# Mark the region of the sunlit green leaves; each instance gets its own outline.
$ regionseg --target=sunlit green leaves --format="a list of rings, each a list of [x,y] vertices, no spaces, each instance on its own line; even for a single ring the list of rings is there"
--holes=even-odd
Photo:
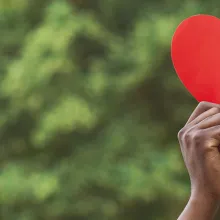
[[[184,201],[189,191],[188,178],[182,162],[175,134],[193,107],[192,103],[175,74],[170,61],[170,44],[174,30],[181,20],[190,15],[205,10],[206,4],[202,1],[184,1],[180,5],[173,1],[147,1],[139,0],[135,2],[121,1],[64,1],[15,1],[0,1],[0,24],[1,28],[0,47],[0,125],[1,147],[0,200],[3,219],[14,220],[59,219],[88,219],[95,220],[126,219],[126,220],[143,218],[151,220],[176,218],[173,204],[179,209],[178,203]],[[157,204],[163,212],[154,211],[151,218],[152,204]]]

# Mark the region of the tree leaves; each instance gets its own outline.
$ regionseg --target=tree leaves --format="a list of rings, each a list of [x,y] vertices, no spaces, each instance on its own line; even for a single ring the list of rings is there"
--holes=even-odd
[[[83,219],[137,219],[144,215],[148,219],[167,219],[176,218],[173,206],[178,211],[189,191],[189,183],[181,158],[176,139],[176,133],[192,109],[194,104],[176,77],[170,61],[169,46],[176,25],[185,17],[197,12],[205,7],[205,3],[182,1],[182,7],[172,1],[160,1],[155,7],[155,2],[139,0],[137,2],[97,1],[92,4],[87,1],[38,1],[20,2],[14,1],[0,2],[0,24],[1,28],[0,49],[0,104],[1,169],[0,182],[0,197],[1,209],[0,214],[3,219],[33,220],[38,219]],[[162,211],[158,213],[158,207],[151,208],[154,202]]]

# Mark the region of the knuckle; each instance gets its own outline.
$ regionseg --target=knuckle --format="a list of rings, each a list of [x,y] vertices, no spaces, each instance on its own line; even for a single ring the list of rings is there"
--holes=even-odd
[[[185,132],[184,137],[183,135],[183,139],[187,148],[188,147],[192,144],[190,144],[192,141],[192,136],[191,132]]]
[[[178,133],[178,138],[180,142],[180,143],[184,143],[185,147],[188,147],[192,145],[192,144],[196,146],[200,144],[201,144],[202,138],[203,138],[203,134],[202,130],[194,129],[196,130],[189,130],[189,129],[187,130],[185,128],[181,129]]]
[[[177,136],[179,140],[182,140],[184,136],[185,133],[185,129],[183,127],[178,133],[178,135]]]
[[[211,103],[205,102],[207,101],[203,101],[199,103],[198,106],[199,107],[205,107]]]
[[[191,140],[191,138],[192,134],[189,132],[185,132],[184,136],[182,137],[187,141]]]
[[[191,138],[191,139],[195,145],[199,145],[197,144],[201,143],[202,133],[200,130],[196,130],[192,132],[190,136]]]
[[[213,149],[213,147],[219,146],[219,141],[217,139],[213,138],[209,138],[211,137],[207,138],[207,140],[205,142],[204,146],[208,149]]]
[[[192,142],[191,133],[192,132],[190,132],[184,128],[185,129],[180,130],[180,132],[178,134],[179,141],[181,145],[182,147],[182,145],[186,148],[190,147]]]

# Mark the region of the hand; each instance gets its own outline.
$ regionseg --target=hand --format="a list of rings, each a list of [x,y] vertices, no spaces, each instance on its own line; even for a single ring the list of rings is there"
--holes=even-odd
[[[184,161],[189,173],[191,184],[191,198],[185,210],[179,219],[211,219],[220,200],[220,155],[219,151],[220,141],[220,105],[210,103],[202,102],[198,106],[193,113],[184,127],[179,131],[178,136]]]
[[[206,103],[202,102],[198,106],[186,124],[181,130],[178,134],[178,138],[180,143],[181,149],[183,155],[184,161],[188,170],[191,182],[192,194],[203,193],[207,196],[208,195],[212,196],[218,199],[220,198],[220,156],[218,148],[220,145],[220,105],[210,103]]]

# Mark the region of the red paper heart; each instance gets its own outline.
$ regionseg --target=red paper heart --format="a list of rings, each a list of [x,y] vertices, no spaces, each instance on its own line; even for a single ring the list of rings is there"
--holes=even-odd
[[[171,55],[174,67],[180,79],[185,86],[192,95],[199,101],[206,101],[220,104],[220,19],[213,16],[207,15],[195,15],[184,20],[178,27],[174,35],[172,40]]]

